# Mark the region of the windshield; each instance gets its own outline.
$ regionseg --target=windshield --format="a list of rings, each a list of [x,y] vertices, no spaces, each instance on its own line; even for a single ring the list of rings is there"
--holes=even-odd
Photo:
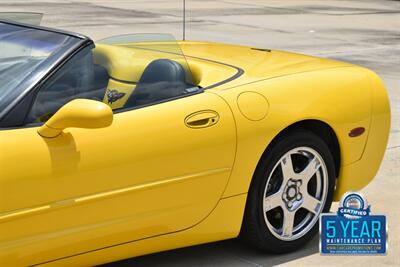
[[[10,23],[0,22],[0,116],[4,112],[8,105],[10,104],[31,86],[35,84],[44,76],[55,61],[69,49],[79,42],[79,38],[50,31],[16,25]]]

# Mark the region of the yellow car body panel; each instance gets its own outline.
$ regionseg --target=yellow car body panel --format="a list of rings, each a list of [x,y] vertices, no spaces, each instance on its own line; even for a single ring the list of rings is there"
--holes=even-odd
[[[257,49],[245,46],[223,44],[219,43],[210,43],[185,41],[179,43],[184,54],[185,54],[190,67],[191,60],[196,59],[206,59],[209,63],[212,61],[225,63],[224,70],[220,64],[219,75],[224,72],[227,77],[229,75],[228,71],[234,70],[234,67],[244,70],[243,74],[229,82],[219,85],[217,88],[221,90],[249,83],[276,77],[322,69],[333,68],[345,66],[350,66],[350,64],[338,61],[330,60],[288,52],[276,50],[267,50]],[[200,84],[203,88],[212,85],[214,81],[213,76],[218,74],[212,74],[208,72],[207,75],[203,75]]]
[[[14,130],[4,130],[0,132],[0,170],[1,174],[0,229],[0,260],[9,258],[16,262],[20,256],[31,263],[40,255],[40,261],[45,261],[90,250],[115,244],[181,230],[192,226],[206,217],[217,204],[227,183],[234,160],[236,135],[234,121],[228,105],[218,96],[207,92],[193,96],[189,101],[184,98],[136,110],[115,114],[112,126],[101,129],[68,129],[60,136],[53,138],[44,138],[39,135],[37,127]],[[217,125],[202,130],[190,129],[182,122],[191,111],[211,109],[218,111],[219,120]]]
[[[246,201],[246,194],[221,199],[218,204],[209,216],[204,220],[200,222],[195,226],[186,230],[135,241],[90,252],[45,263],[39,266],[61,266],[65,267],[70,266],[91,266],[107,262],[111,262],[132,257],[168,250],[195,245],[232,238],[237,236],[240,230],[244,210]]]
[[[38,264],[53,266],[81,266],[98,264],[159,251],[235,237],[239,234],[249,185],[259,160],[273,139],[289,127],[307,121],[317,121],[329,126],[335,134],[340,148],[336,200],[348,190],[360,190],[376,175],[385,150],[390,124],[390,110],[385,89],[376,74],[364,68],[345,63],[279,51],[263,51],[241,46],[200,42],[179,42],[195,82],[207,90],[202,93],[142,108],[115,113],[112,125],[101,129],[87,129],[69,128],[56,138],[44,138],[37,133],[38,127],[0,130],[0,266],[22,266]],[[122,87],[127,95],[136,88],[119,80],[136,79],[132,74],[144,69],[123,60],[133,55],[129,48],[97,45],[95,61],[106,63],[111,77],[109,87]],[[212,127],[197,129],[185,125],[188,117],[211,111],[216,112],[219,121]],[[356,127],[365,127],[365,134],[351,138],[348,133]]]
[[[345,166],[359,160],[363,152],[367,137],[366,133],[357,138],[351,138],[348,134],[352,128],[363,127],[368,131],[370,124],[370,95],[364,91],[370,86],[365,72],[353,67],[339,68],[297,74],[242,86],[237,90],[250,91],[255,91],[264,95],[270,101],[268,115],[262,121],[255,123],[242,115],[237,105],[231,105],[234,111],[238,132],[238,149],[236,161],[242,162],[241,166],[236,165],[226,192],[225,196],[240,193],[244,181],[243,177],[251,177],[261,156],[270,142],[284,129],[298,122],[309,120],[315,120],[323,122],[332,127],[338,139],[341,150],[341,166]],[[217,92],[231,103],[236,99],[237,93],[230,89]],[[302,80],[301,89],[295,90],[298,80]],[[300,103],[299,99],[302,99],[304,95],[310,96]],[[334,82],[337,76],[344,78]],[[238,187],[235,186],[234,181],[239,181]],[[290,96],[282,98],[282,94]],[[357,99],[361,100],[356,102],[351,99]],[[249,180],[246,188],[248,188],[250,181]],[[315,76],[321,78],[316,80]],[[342,97],[346,95],[347,100]],[[345,116],[341,114],[350,114]]]

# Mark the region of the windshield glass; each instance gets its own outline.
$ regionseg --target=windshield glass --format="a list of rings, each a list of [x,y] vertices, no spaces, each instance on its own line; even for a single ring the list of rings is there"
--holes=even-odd
[[[75,44],[79,42],[79,38],[77,38],[59,33],[1,22],[0,23],[0,115],[6,108],[11,103],[23,93],[28,87],[33,85],[43,77],[54,62],[56,60],[70,48]]]

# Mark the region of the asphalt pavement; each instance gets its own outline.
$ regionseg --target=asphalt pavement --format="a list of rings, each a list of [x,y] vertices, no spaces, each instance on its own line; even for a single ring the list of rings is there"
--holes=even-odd
[[[149,255],[114,263],[106,266],[255,266],[400,266],[400,216],[399,209],[400,171],[400,1],[333,1],[299,0],[285,1],[193,0],[186,0],[187,12],[186,37],[190,40],[206,40],[248,45],[259,47],[293,51],[313,55],[338,59],[366,66],[380,74],[386,84],[390,98],[392,114],[392,121],[390,137],[384,160],[376,177],[363,191],[371,204],[373,212],[387,215],[389,226],[389,250],[387,255],[378,257],[364,256],[320,256],[318,250],[318,239],[316,238],[299,251],[285,255],[266,255],[245,246],[236,240],[224,241]],[[44,12],[43,25],[61,28],[82,33],[96,40],[115,34],[150,32],[155,33],[171,33],[178,39],[182,39],[182,1],[169,0],[139,1],[122,0],[118,1],[89,0],[51,1],[47,0],[35,1],[2,1],[0,3],[0,12],[19,11]]]

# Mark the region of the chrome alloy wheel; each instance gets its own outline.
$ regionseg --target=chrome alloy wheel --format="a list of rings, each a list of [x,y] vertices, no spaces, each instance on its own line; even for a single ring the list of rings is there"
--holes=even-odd
[[[324,161],[320,154],[315,150],[309,147],[297,147],[285,153],[277,162],[268,177],[263,196],[264,196],[263,207],[265,223],[272,234],[277,238],[281,240],[288,241],[296,240],[306,234],[315,225],[324,206],[328,192],[328,172]]]

